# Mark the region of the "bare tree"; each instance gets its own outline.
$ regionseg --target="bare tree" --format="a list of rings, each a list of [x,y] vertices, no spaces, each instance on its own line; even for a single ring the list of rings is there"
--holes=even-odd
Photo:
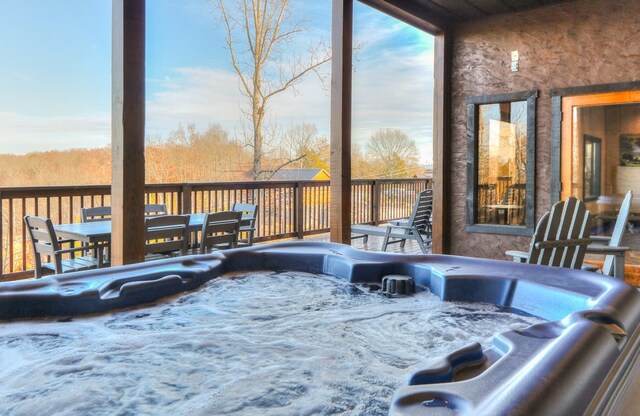
[[[272,146],[269,140],[274,137],[268,130],[266,116],[269,103],[272,98],[296,86],[305,75],[316,70],[323,64],[330,60],[330,52],[323,42],[309,48],[305,57],[290,54],[293,37],[303,31],[300,22],[292,22],[289,8],[290,0],[217,0],[222,21],[226,30],[226,41],[232,65],[240,81],[240,92],[249,99],[250,105],[245,114],[248,119],[246,145],[253,150],[253,180],[269,178],[279,169],[293,161],[285,161],[273,169],[263,169],[263,158]]]
[[[416,168],[418,164],[418,150],[415,141],[409,138],[401,129],[382,128],[375,132],[372,136],[366,147],[367,155],[378,163],[381,169],[380,174],[387,178],[407,176],[412,168]]]

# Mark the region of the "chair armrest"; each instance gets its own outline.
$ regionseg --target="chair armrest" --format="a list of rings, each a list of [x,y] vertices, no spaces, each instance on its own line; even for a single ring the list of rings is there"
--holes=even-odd
[[[509,256],[513,257],[513,261],[517,263],[525,263],[529,256],[528,252],[513,250],[508,250],[510,251],[506,251],[506,255]]]
[[[590,236],[590,238],[594,243],[601,244],[608,244],[611,239],[611,236]]]
[[[562,248],[568,245],[582,245],[586,246],[591,243],[591,238],[575,238],[573,239],[563,240],[543,241],[539,241],[535,243],[535,248],[538,249]]]
[[[412,229],[416,228],[415,227],[406,225],[398,224],[394,224],[388,223],[390,224],[385,224],[386,227],[391,228]]]
[[[387,232],[391,232],[394,229],[401,229],[418,233],[417,232],[416,228],[414,226],[402,225],[386,224],[387,230]]]
[[[599,245],[587,245],[586,253],[590,254],[613,255],[624,255],[626,251],[631,249],[628,247],[614,247]]]
[[[396,226],[407,226],[408,224],[408,219],[398,219],[400,220],[395,220],[389,221],[390,224]]]

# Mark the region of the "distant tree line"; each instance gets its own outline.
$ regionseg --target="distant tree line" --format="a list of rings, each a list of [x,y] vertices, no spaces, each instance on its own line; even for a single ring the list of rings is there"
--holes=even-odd
[[[249,149],[240,141],[231,138],[228,132],[218,125],[212,125],[200,131],[191,123],[186,128],[180,127],[165,138],[149,136],[146,140],[146,183],[210,182],[219,181],[249,181],[253,179],[253,149]],[[0,154],[0,186],[41,186],[111,184],[111,147],[93,149],[75,149],[60,151],[36,152],[23,155]],[[380,129],[372,135],[371,140],[363,149],[354,144],[352,148],[352,177],[357,178],[379,178],[424,177],[426,173],[423,166],[418,165],[418,152],[415,142],[399,129]],[[291,127],[282,134],[276,149],[263,157],[262,169],[269,179],[278,168],[320,168],[329,171],[330,148],[329,139],[320,133],[314,124],[304,123]]]

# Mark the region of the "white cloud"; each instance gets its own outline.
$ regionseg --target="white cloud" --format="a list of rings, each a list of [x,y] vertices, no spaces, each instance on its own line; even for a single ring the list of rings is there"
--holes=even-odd
[[[93,148],[107,146],[110,142],[110,114],[101,114],[73,117],[44,117],[25,115],[8,112],[0,112],[0,153],[6,153],[23,154],[35,151],[43,151],[73,148]]]
[[[165,135],[179,126],[193,123],[201,127],[217,123],[228,129],[232,130],[237,122],[240,109],[246,99],[239,92],[237,78],[231,73],[217,69],[197,67],[195,68],[181,68],[174,70],[172,75],[159,82],[161,91],[148,98],[146,112],[146,128],[147,134],[156,135]]]

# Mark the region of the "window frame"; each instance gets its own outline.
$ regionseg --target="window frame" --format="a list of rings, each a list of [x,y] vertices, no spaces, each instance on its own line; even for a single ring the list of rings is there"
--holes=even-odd
[[[467,107],[467,194],[466,203],[467,223],[466,228],[467,232],[511,235],[532,236],[535,228],[535,209],[536,125],[536,103],[538,95],[537,89],[512,93],[469,97],[464,100]],[[476,223],[478,208],[477,204],[478,192],[478,128],[479,106],[486,104],[502,104],[526,100],[527,116],[526,174],[525,225],[521,226],[493,224],[480,224]]]

